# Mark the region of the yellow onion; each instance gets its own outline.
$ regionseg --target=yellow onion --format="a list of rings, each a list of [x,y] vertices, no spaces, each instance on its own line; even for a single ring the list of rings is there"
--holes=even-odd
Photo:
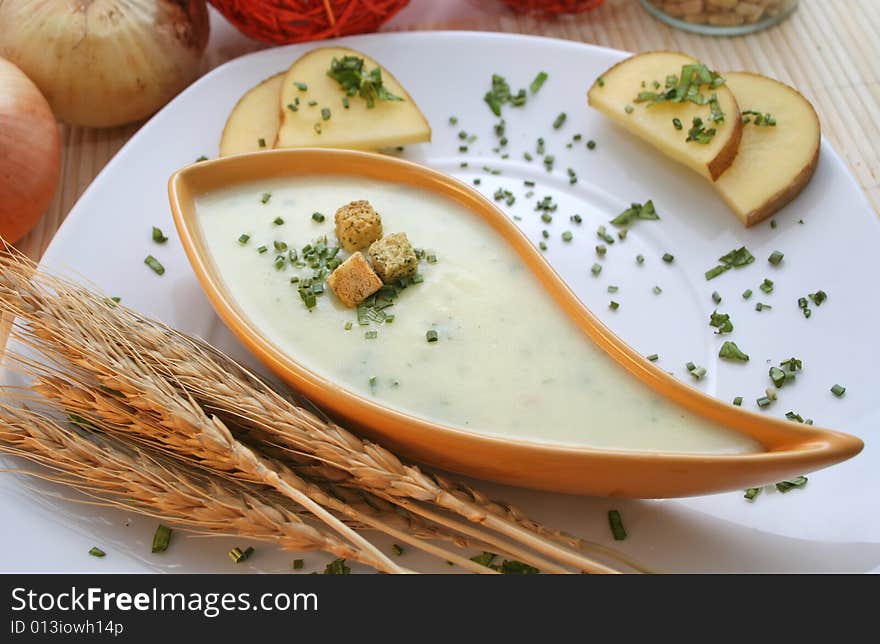
[[[0,57],[0,236],[9,243],[15,243],[31,229],[49,206],[57,186],[60,172],[61,148],[57,123],[48,104],[36,86],[13,64]]]
[[[59,119],[71,124],[96,127],[120,125],[147,117],[161,107],[195,79],[209,35],[209,24],[205,0],[1,0],[0,5],[0,54],[20,67],[39,87]]]

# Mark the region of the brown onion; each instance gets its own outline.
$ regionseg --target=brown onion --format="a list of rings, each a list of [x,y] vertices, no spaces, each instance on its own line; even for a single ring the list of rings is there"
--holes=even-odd
[[[209,24],[205,0],[3,0],[0,4],[0,55],[15,63],[37,84],[60,120],[77,125],[100,127],[119,125],[147,117],[166,103],[197,77],[201,56],[208,42]]]
[[[31,230],[50,204],[59,180],[61,157],[61,148],[58,127],[49,105],[36,86],[13,64],[0,57],[0,234],[8,243],[15,243]]]

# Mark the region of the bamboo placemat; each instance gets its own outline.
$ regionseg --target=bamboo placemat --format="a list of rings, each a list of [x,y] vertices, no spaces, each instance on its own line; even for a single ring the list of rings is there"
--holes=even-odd
[[[735,38],[722,38],[693,35],[667,27],[647,14],[636,0],[608,0],[598,10],[582,15],[544,21],[495,10],[488,11],[473,0],[474,11],[460,11],[442,20],[392,21],[390,29],[461,29],[526,33],[580,41],[626,50],[676,49],[691,53],[718,69],[743,69],[765,73],[795,86],[814,104],[821,118],[824,134],[847,163],[876,211],[880,213],[880,23],[880,1],[868,0],[801,0],[799,10],[779,26],[753,35]],[[136,131],[139,125],[101,130],[62,126],[63,158],[61,185],[48,212],[32,233],[17,245],[31,257],[39,258],[72,206],[101,169]],[[259,45],[250,42],[230,47],[216,47],[212,42],[205,62],[205,71],[247,51],[258,49]]]

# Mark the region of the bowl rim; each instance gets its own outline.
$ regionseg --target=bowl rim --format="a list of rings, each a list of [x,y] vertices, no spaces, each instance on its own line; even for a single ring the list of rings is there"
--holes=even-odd
[[[860,439],[848,434],[762,415],[724,402],[687,385],[653,364],[614,334],[580,300],[508,216],[474,188],[444,173],[401,158],[369,152],[324,148],[305,148],[262,151],[199,162],[178,170],[169,178],[168,191],[173,216],[183,247],[205,293],[226,325],[260,360],[288,384],[365,433],[405,455],[444,468],[497,481],[566,492],[645,497],[679,496],[736,489],[760,483],[770,483],[837,463],[856,455],[864,446]],[[765,451],[728,454],[606,449],[484,434],[427,420],[362,396],[310,370],[279,349],[248,318],[225,287],[201,233],[195,206],[195,196],[232,185],[250,183],[263,179],[318,175],[350,176],[420,187],[453,201],[485,221],[504,238],[564,310],[594,343],[647,386],[683,408],[757,440]],[[475,450],[479,458],[454,453],[462,448]],[[517,462],[506,465],[490,461],[507,457]],[[536,469],[556,466],[563,471],[542,473]],[[672,475],[676,483],[650,479]],[[706,479],[688,481],[689,475]]]

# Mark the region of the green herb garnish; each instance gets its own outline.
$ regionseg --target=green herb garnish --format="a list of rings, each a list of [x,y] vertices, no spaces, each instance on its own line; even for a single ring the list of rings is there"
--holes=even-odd
[[[738,396],[733,399],[733,400],[732,404],[736,406],[741,406],[743,401],[743,397],[742,396]]]
[[[754,500],[755,497],[761,492],[761,488],[756,487],[754,488],[750,488],[745,491],[744,498],[750,501]]]
[[[239,547],[235,547],[227,553],[229,557],[235,564],[240,563],[246,560],[254,553],[255,549],[253,547],[249,547],[242,551]]]
[[[601,273],[602,267],[599,263],[594,263],[591,268],[591,272],[593,276],[597,276]]]
[[[674,257],[672,254],[668,253],[664,253],[663,257],[662,255],[662,260],[666,263],[671,263],[674,261]]]
[[[620,513],[616,510],[610,510],[608,513],[609,526],[613,536],[616,541],[621,541],[627,539],[627,533],[623,525]]]
[[[630,207],[625,210],[616,217],[609,222],[616,226],[626,226],[639,219],[644,220],[660,220],[652,200],[648,200],[643,204],[635,203],[631,203]]]
[[[836,384],[831,387],[830,391],[838,398],[843,396],[846,390],[844,386]]]
[[[323,223],[326,219],[325,215],[319,212],[314,212],[311,216],[312,220],[318,223]]]
[[[717,329],[716,334],[723,334],[732,332],[734,328],[730,318],[729,314],[724,314],[714,311],[710,317],[709,325]]]
[[[804,476],[799,476],[776,483],[777,490],[782,493],[786,493],[794,489],[801,489],[807,484],[808,478]]]
[[[779,265],[783,258],[784,254],[778,250],[774,250],[768,258],[769,263],[775,266]]]
[[[567,116],[564,111],[557,116],[552,125],[554,129],[558,129],[566,122]]]
[[[100,558],[101,558],[107,555],[104,551],[97,547],[92,547],[88,552],[89,555]]]
[[[302,559],[295,559],[292,564],[292,569],[297,570],[302,569],[304,566],[304,560]]]
[[[705,274],[707,281],[712,279],[723,273],[731,268],[738,268],[754,262],[754,256],[748,251],[746,247],[742,247],[731,251],[719,258],[721,264],[707,271]]]
[[[816,306],[820,306],[823,302],[827,300],[827,294],[821,290],[816,291],[818,292],[808,294],[810,299]]]
[[[144,260],[145,264],[158,275],[163,275],[165,271],[164,267],[156,258],[149,254]]]
[[[323,575],[346,575],[351,574],[351,568],[346,565],[346,560],[340,558],[333,561],[326,565]]]
[[[769,113],[762,113],[758,111],[750,110],[746,110],[741,113],[743,123],[746,124],[752,123],[757,126],[776,126],[777,123],[774,117]]]
[[[154,226],[152,229],[152,241],[157,242],[155,243],[163,244],[168,241],[168,237],[163,234],[162,230]]]
[[[530,85],[530,90],[532,94],[536,94],[541,88],[548,78],[549,77],[547,73],[543,71],[540,71]]]
[[[683,125],[680,119],[676,117],[672,119],[672,121],[673,125],[676,130],[681,130],[683,129]]]
[[[152,553],[158,553],[166,551],[170,543],[172,533],[172,529],[164,525],[160,524],[156,529],[153,538],[151,550]]]
[[[749,356],[741,350],[739,348],[733,341],[725,341],[719,352],[719,357],[726,360],[746,362],[749,361]]]
[[[704,125],[703,120],[699,117],[693,117],[692,126],[689,130],[686,142],[694,141],[700,144],[709,144],[717,133],[716,128],[712,128],[706,129]]]
[[[331,117],[331,112],[330,108],[326,107],[325,107],[321,109],[321,114],[322,120],[326,121],[330,119]]]
[[[484,566],[489,567],[497,556],[496,554],[488,552],[484,552],[469,559],[474,562]]]
[[[569,231],[564,231],[561,236],[562,240],[565,242],[571,242],[573,238],[573,234]]]
[[[202,155],[195,159],[195,163],[203,162],[208,160],[208,157],[204,155]]]
[[[659,359],[659,355],[655,353],[650,355],[646,356],[646,359],[651,362],[655,362]]]
[[[354,56],[345,56],[341,59],[333,58],[330,68],[327,73],[329,77],[337,81],[348,96],[358,95],[365,100],[368,109],[374,108],[376,100],[385,101],[400,101],[405,100],[388,91],[384,86],[382,77],[381,68],[377,67],[367,73],[364,66],[364,59]]]
[[[508,103],[516,107],[524,105],[526,101],[526,94],[523,88],[515,95],[511,94],[510,87],[505,78],[497,74],[493,74],[491,81],[491,90],[484,95],[484,100],[489,107],[496,116],[501,116],[501,109],[503,104]]]
[[[303,91],[303,92],[308,90],[308,86],[306,83],[294,81],[293,84],[299,91]]]
[[[765,278],[760,286],[759,285],[760,290],[766,294],[768,294],[772,292],[774,288],[774,282],[770,280]]]
[[[437,342],[439,338],[438,334],[436,330],[431,329],[426,332],[426,341],[429,343],[433,343]]]

